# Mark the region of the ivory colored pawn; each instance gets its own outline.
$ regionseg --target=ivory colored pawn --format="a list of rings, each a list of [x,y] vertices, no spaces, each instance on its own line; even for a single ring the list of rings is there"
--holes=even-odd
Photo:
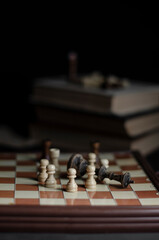
[[[49,162],[47,159],[41,159],[40,161],[40,165],[39,170],[40,172],[38,176],[38,181],[41,182],[45,182],[46,178],[47,180],[48,175],[46,171],[46,167],[48,166]]]
[[[67,172],[69,180],[69,181],[66,186],[66,191],[69,192],[77,192],[78,188],[78,187],[75,181],[76,175],[76,169],[72,168],[69,168]]]
[[[94,166],[95,166],[96,158],[96,154],[94,153],[89,153],[88,155],[88,159],[89,165]]]
[[[106,167],[107,169],[109,166],[109,160],[107,159],[101,159],[101,161],[102,165]]]
[[[89,165],[88,164],[86,171],[87,169],[87,172],[88,178],[87,178],[85,183],[85,187],[89,189],[96,189],[96,182],[94,178],[95,172],[95,166]]]
[[[48,177],[46,180],[45,185],[46,187],[51,188],[55,188],[56,186],[56,180],[54,176],[55,172],[55,166],[53,164],[49,164],[47,167]]]
[[[59,167],[58,159],[59,159],[60,154],[60,150],[55,148],[51,148],[49,151],[50,155],[50,163],[56,166],[55,167],[56,172],[58,172],[60,168]]]

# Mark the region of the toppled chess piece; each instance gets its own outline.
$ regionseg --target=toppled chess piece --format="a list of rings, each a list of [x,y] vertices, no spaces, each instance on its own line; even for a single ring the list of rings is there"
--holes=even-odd
[[[121,174],[117,174],[108,171],[106,166],[109,166],[107,163],[104,167],[102,164],[100,168],[99,166],[95,168],[95,173],[97,176],[99,180],[99,181],[103,181],[104,178],[107,178],[111,180],[115,180],[121,183],[122,187],[124,188],[128,186],[129,184],[134,182],[131,178],[130,173]],[[72,168],[76,169],[77,175],[79,177],[81,177],[86,174],[87,167],[89,164],[88,160],[84,159],[82,155],[80,154],[73,154],[70,158],[67,165],[67,169]]]
[[[73,168],[76,169],[77,176],[80,177],[86,174],[86,169],[88,165],[88,161],[86,159],[85,160],[81,154],[73,154],[70,158],[67,164],[67,171],[69,168]]]
[[[102,181],[106,178],[111,179],[109,180],[114,180],[120,182],[123,188],[126,188],[130,183],[134,183],[134,181],[132,180],[129,172],[127,172],[124,174],[116,174],[112,172],[108,172],[105,166],[103,166],[99,169],[98,174],[98,178],[101,182]]]

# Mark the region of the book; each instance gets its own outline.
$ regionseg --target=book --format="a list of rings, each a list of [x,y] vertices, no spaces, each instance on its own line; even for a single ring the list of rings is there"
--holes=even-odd
[[[34,105],[36,116],[38,122],[49,123],[49,124],[68,127],[76,129],[80,129],[86,131],[91,131],[95,133],[97,132],[114,135],[121,136],[129,137],[133,138],[152,131],[159,128],[159,109],[156,109],[149,111],[142,112],[137,114],[122,116],[114,115],[110,114],[92,113],[85,111],[73,110],[69,108],[64,108],[55,106],[39,105]]]
[[[81,152],[86,152],[90,151],[90,141],[97,140],[101,142],[101,151],[115,151],[136,150],[140,152],[141,154],[145,155],[149,154],[159,148],[159,131],[156,131],[138,138],[133,139],[120,137],[110,136],[106,134],[102,134],[82,131],[77,131],[67,128],[57,128],[57,126],[49,126],[49,124],[36,124],[32,123],[30,126],[30,135],[32,139],[42,140],[49,137],[52,141],[55,147],[59,147],[62,151]]]
[[[80,85],[71,83],[65,80],[57,79],[58,80],[44,78],[36,80],[31,98],[32,102],[36,103],[49,104],[47,105],[55,104],[59,106],[66,107],[70,107],[74,109],[84,110],[92,112],[101,113],[111,113],[121,115],[135,113],[152,109],[159,106],[159,85],[145,84],[138,83],[132,82],[128,87],[124,88],[111,89],[89,88],[85,88]]]

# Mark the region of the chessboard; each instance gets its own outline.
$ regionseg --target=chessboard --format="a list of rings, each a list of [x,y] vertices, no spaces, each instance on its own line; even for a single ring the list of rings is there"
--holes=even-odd
[[[101,182],[97,181],[96,191],[85,188],[85,182],[87,175],[75,179],[78,186],[78,192],[71,193],[66,191],[66,185],[68,182],[67,173],[67,163],[72,153],[61,153],[59,159],[60,172],[56,179],[57,183],[56,188],[46,188],[44,184],[38,182],[37,175],[40,163],[41,153],[0,153],[0,226],[0,231],[32,231],[75,232],[121,232],[158,231],[159,227],[159,185],[155,178],[151,169],[144,162],[138,153],[128,152],[116,152],[112,153],[100,153],[100,159],[109,159],[109,166],[108,170],[117,174],[122,174],[129,172],[134,183],[131,183],[124,189],[118,181],[105,179]]]

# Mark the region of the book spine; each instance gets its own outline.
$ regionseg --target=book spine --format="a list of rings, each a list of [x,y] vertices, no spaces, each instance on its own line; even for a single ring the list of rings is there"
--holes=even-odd
[[[41,106],[36,106],[35,109],[37,120],[38,121],[45,123],[49,123],[53,125],[61,125],[72,128],[77,129],[81,129],[87,131],[91,131],[95,133],[99,132],[104,134],[108,134],[120,135],[125,137],[128,136],[125,130],[124,123],[122,120],[117,119],[109,117],[106,117],[94,114],[76,112],[72,111],[62,110],[57,108]]]
[[[88,94],[85,92],[78,92],[71,90],[67,90],[56,88],[45,88],[36,87],[32,97],[32,101],[38,103],[52,104],[56,104],[60,106],[71,107],[71,108],[85,110],[90,111],[94,111],[98,113],[103,113],[110,112],[111,110],[111,100],[109,96],[105,96],[96,94],[97,95],[92,94]]]

